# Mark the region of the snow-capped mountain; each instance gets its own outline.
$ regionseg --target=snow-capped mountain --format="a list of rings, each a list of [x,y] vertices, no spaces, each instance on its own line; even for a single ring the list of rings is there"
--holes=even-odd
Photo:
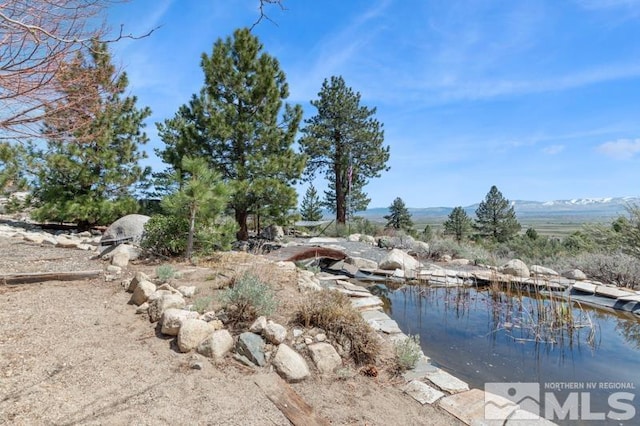
[[[567,200],[539,201],[511,200],[518,218],[543,218],[548,217],[557,220],[566,218],[575,221],[605,221],[626,214],[626,207],[633,204],[640,204],[640,196],[629,196],[625,197],[587,198],[579,198]],[[454,207],[430,207],[428,208],[408,208],[415,222],[423,218],[440,218],[448,216]],[[366,212],[360,212],[356,215],[374,219],[379,219],[388,214],[388,207],[369,208]],[[475,212],[479,204],[474,204],[463,208],[471,217],[475,217]]]

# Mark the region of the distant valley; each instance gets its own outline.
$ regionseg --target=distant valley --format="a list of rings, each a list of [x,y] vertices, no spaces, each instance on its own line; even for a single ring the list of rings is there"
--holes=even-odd
[[[609,222],[618,216],[626,214],[626,207],[630,204],[640,204],[640,197],[613,197],[609,198],[586,198],[566,200],[543,201],[512,200],[517,217],[523,224],[545,222],[558,222],[578,224],[580,223]],[[415,224],[428,223],[435,223],[444,222],[454,207],[430,207],[428,208],[408,208]],[[384,221],[383,217],[389,213],[388,207],[376,207],[355,214],[376,222]],[[474,204],[463,208],[471,218],[475,218],[475,212],[479,204]]]

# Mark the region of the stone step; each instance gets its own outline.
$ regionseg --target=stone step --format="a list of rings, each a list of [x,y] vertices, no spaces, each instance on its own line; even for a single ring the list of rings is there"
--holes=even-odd
[[[445,371],[438,368],[436,371],[425,374],[425,379],[426,379],[435,385],[439,388],[444,391],[452,394],[467,391],[470,389],[467,383],[457,378]]]
[[[428,404],[432,404],[446,395],[444,393],[434,388],[423,382],[417,380],[413,380],[407,383],[403,389],[403,391],[409,395],[421,404],[423,405]]]

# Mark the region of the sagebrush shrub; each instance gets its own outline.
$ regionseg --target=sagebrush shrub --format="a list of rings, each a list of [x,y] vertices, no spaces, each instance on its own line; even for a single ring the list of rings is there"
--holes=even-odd
[[[176,275],[176,271],[174,267],[172,265],[168,264],[164,264],[159,266],[156,268],[156,275],[159,281],[162,282],[166,282],[172,278]]]
[[[607,283],[634,289],[640,286],[640,260],[627,254],[621,253],[586,253],[578,256],[570,262],[571,266],[584,272],[589,277]]]
[[[419,335],[414,335],[398,341],[395,344],[395,350],[396,360],[398,367],[401,371],[407,370],[413,368],[422,355],[422,351],[420,345]]]
[[[250,273],[246,273],[233,281],[232,286],[224,290],[221,296],[221,302],[232,323],[249,322],[262,315],[267,316],[272,314],[277,308],[278,304],[274,292],[268,284],[261,281],[256,275]]]

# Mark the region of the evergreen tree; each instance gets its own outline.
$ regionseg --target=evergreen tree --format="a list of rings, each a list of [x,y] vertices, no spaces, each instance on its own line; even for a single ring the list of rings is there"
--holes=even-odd
[[[308,158],[306,172],[308,176],[313,176],[317,172],[324,172],[328,183],[328,189],[325,193],[325,205],[336,214],[336,219],[339,224],[345,224],[349,213],[366,209],[370,201],[363,190],[369,179],[380,176],[380,172],[388,170],[386,164],[389,158],[389,146],[383,146],[384,135],[381,124],[373,117],[377,109],[360,106],[360,94],[347,87],[343,78],[334,76],[329,80],[325,80],[318,95],[319,99],[310,102],[317,110],[317,114],[304,122],[305,126],[302,130],[303,136],[299,142],[303,152]]]
[[[520,231],[521,226],[517,220],[513,206],[510,206],[509,200],[506,200],[494,184],[476,211],[477,217],[475,227],[480,236],[490,238],[494,241],[501,242],[506,242]]]
[[[402,229],[403,230],[412,231],[413,225],[411,215],[402,199],[398,197],[394,200],[392,204],[389,208],[390,214],[383,217],[387,220],[386,228],[393,228],[398,230]]]
[[[300,211],[301,216],[303,221],[318,221],[322,219],[323,215],[321,208],[321,203],[319,197],[315,188],[312,184],[307,189],[303,198]]]
[[[196,233],[196,221],[200,225],[208,221],[214,221],[223,214],[226,206],[228,194],[228,187],[222,182],[218,173],[210,170],[206,159],[185,157],[182,162],[182,169],[188,176],[185,182],[177,192],[163,199],[163,207],[170,213],[176,216],[187,218],[188,228],[185,258],[191,259],[194,246],[194,237]]]
[[[304,165],[304,157],[294,152],[292,147],[302,116],[301,106],[282,105],[289,94],[285,76],[276,59],[263,52],[263,45],[246,29],[239,29],[228,39],[215,41],[211,55],[203,54],[201,63],[205,76],[205,83],[198,96],[194,94],[188,105],[183,105],[173,118],[158,124],[159,133],[167,148],[157,152],[166,163],[181,173],[181,158],[186,155],[205,158],[214,170],[218,171],[231,188],[229,205],[239,226],[238,239],[244,240],[248,238],[247,220],[250,214],[260,214],[283,221],[297,202],[293,184],[300,178]]]
[[[434,233],[433,230],[432,226],[428,224],[426,224],[422,232],[421,239],[425,242],[430,242],[433,238]]]
[[[457,242],[459,243],[467,237],[472,228],[473,222],[464,209],[460,206],[454,208],[443,225],[445,234],[454,236]]]
[[[82,230],[94,225],[107,224],[121,216],[137,211],[137,202],[133,196],[133,185],[140,182],[149,172],[137,163],[146,155],[137,149],[149,139],[141,130],[144,126],[143,120],[152,112],[147,108],[136,108],[136,97],[124,96],[128,83],[126,73],[118,74],[104,43],[94,42],[89,59],[80,53],[69,63],[64,65],[64,71],[58,74],[56,84],[61,95],[61,99],[51,106],[53,112],[47,115],[44,125],[43,135],[47,140],[46,150],[34,154],[34,158],[40,158],[36,165],[36,179],[34,194],[39,207],[35,212],[35,217],[40,220],[75,222]]]

